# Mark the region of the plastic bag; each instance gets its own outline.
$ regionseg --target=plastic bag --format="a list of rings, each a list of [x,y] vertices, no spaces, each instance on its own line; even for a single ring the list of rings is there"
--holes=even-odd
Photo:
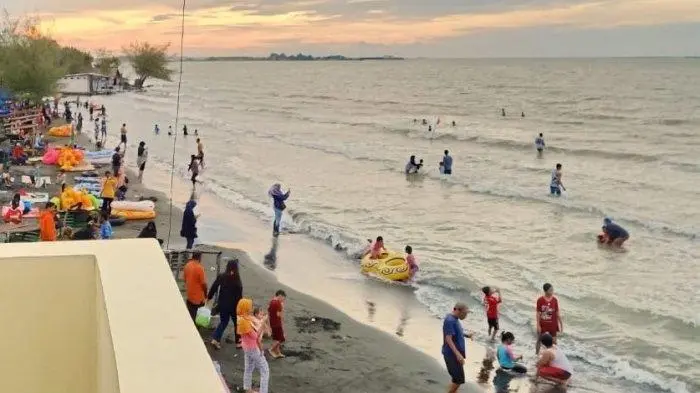
[[[196,315],[195,321],[196,325],[204,328],[208,328],[210,326],[211,320],[211,310],[204,306],[198,309]]]

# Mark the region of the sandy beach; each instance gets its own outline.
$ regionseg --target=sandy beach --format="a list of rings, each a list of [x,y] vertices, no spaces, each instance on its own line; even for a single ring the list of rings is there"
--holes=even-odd
[[[196,248],[209,251],[222,251],[224,258],[239,258],[245,297],[252,297],[257,305],[265,307],[276,290],[283,289],[287,292],[286,321],[287,343],[284,348],[287,357],[283,359],[269,359],[271,371],[270,392],[326,392],[329,386],[340,392],[441,392],[446,382],[446,376],[439,362],[400,341],[394,336],[354,320],[329,304],[279,283],[276,277],[250,257],[245,250],[199,244]],[[183,239],[176,236],[181,225],[182,210],[176,207],[172,209],[172,223],[170,213],[169,197],[163,193],[149,189],[136,182],[136,173],[130,168],[127,174],[130,180],[128,196],[130,200],[146,197],[156,198],[156,223],[160,238],[166,237],[168,226],[172,225],[171,248],[177,249],[184,245]],[[212,329],[200,329],[202,339],[213,359],[220,362],[224,376],[232,391],[241,391],[243,364],[242,351],[231,344],[225,344],[221,350],[215,350],[208,344]],[[122,225],[113,227],[115,238],[135,238],[148,221],[128,221]],[[215,279],[214,259],[204,256],[210,283]],[[90,148],[92,143],[84,132],[75,139],[78,144]],[[43,191],[54,197],[59,191],[60,186],[54,182]],[[55,178],[56,168],[43,165],[42,175]],[[47,137],[46,141],[52,144],[63,144],[68,140]],[[67,184],[71,185],[76,174],[70,172],[66,177]],[[11,173],[20,173],[25,169],[15,166]],[[108,168],[96,168],[100,173]]]

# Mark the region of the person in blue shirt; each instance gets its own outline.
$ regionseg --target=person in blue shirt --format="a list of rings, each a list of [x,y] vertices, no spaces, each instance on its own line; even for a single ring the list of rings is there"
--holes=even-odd
[[[449,151],[445,149],[444,154],[444,156],[442,161],[443,163],[443,173],[446,175],[450,175],[452,174],[452,170],[453,158],[449,155]]]
[[[448,393],[455,393],[465,382],[464,366],[466,353],[465,337],[472,338],[472,333],[464,333],[460,320],[464,320],[469,312],[468,307],[463,303],[457,303],[450,314],[446,315],[443,322],[443,339],[442,352],[448,372],[451,378],[451,382],[448,388]]]
[[[286,208],[285,202],[290,195],[291,190],[287,190],[287,193],[283,192],[280,184],[275,182],[269,190],[268,194],[273,200],[274,217],[273,226],[273,236],[277,236],[279,235],[282,216],[283,212]]]
[[[604,220],[604,224],[602,229],[605,234],[607,238],[607,243],[615,247],[621,247],[623,243],[629,239],[629,234],[624,228],[619,225],[615,223],[607,216]]]
[[[100,238],[103,239],[111,239],[112,237],[112,227],[109,219],[109,215],[105,212],[103,212],[101,217],[100,234]]]
[[[521,374],[527,373],[527,367],[515,362],[522,359],[522,355],[516,356],[513,351],[512,346],[515,338],[512,332],[503,332],[501,335],[502,344],[497,347],[497,359],[502,369]]]
[[[545,147],[545,143],[543,135],[543,133],[540,133],[538,137],[535,140],[535,145],[539,156],[541,156]]]

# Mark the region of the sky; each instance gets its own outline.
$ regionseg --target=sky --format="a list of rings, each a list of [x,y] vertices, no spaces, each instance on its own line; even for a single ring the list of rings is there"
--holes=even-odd
[[[480,57],[579,57],[654,56],[700,56],[700,0],[186,0],[184,52],[188,56],[223,56],[266,55],[272,52],[296,53],[301,52],[317,55],[341,54],[349,56],[393,55],[411,57],[465,58]],[[170,43],[173,53],[179,49],[182,3],[177,0],[12,0],[4,6],[12,16],[35,15],[40,17],[42,27],[61,43],[91,50],[105,49],[117,53],[130,42],[147,41],[155,44]]]

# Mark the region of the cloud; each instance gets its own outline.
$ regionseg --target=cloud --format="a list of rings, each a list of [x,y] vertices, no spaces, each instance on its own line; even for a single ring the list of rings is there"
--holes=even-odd
[[[293,43],[298,47],[350,47],[354,45],[418,47],[450,42],[469,35],[504,34],[535,28],[553,31],[588,30],[700,22],[700,1],[696,0],[501,0],[434,0],[430,2],[423,0],[258,0],[210,1],[194,0],[194,5],[187,10],[185,45],[187,52],[199,53],[205,51],[223,53],[252,51],[273,47],[279,43]],[[117,49],[134,40],[148,40],[156,43],[172,39],[173,31],[179,31],[179,10],[171,5],[151,3],[147,6],[105,10],[87,8],[73,13],[45,14],[44,27],[50,30],[57,39],[70,44],[98,48],[107,43]]]

